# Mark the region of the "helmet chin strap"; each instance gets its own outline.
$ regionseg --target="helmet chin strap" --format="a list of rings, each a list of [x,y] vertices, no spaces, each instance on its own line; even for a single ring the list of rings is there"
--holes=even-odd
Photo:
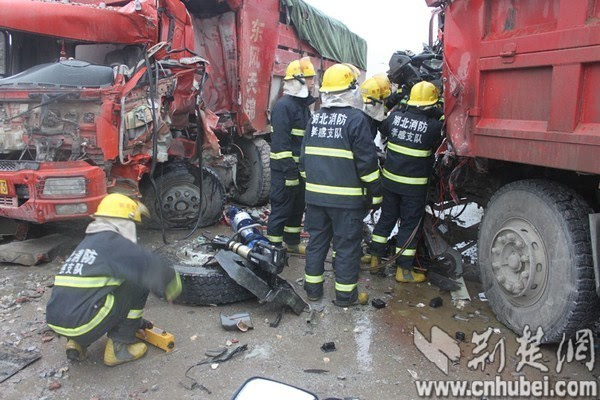
[[[298,80],[301,84],[305,85],[306,83],[305,79],[303,77],[296,75],[294,75],[294,79]]]

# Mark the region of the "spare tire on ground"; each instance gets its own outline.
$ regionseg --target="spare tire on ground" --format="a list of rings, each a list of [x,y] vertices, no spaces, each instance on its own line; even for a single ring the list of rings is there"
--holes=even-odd
[[[253,294],[233,281],[221,267],[217,265],[213,266],[193,266],[180,264],[173,267],[180,274],[182,281],[182,293],[175,301],[176,303],[192,305],[217,305],[237,302],[253,298]]]

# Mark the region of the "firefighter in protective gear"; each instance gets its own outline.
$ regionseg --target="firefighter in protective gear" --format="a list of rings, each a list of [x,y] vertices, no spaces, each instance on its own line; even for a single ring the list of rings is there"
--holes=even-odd
[[[360,88],[364,104],[363,106],[363,110],[368,117],[370,122],[371,129],[373,140],[377,135],[378,130],[381,123],[385,118],[385,111],[384,102],[386,93],[389,97],[391,90],[380,84],[379,80],[374,77],[371,77],[363,82]]]
[[[300,148],[311,113],[309,108],[315,99],[310,95],[314,82],[315,71],[310,59],[306,57],[300,60],[293,61],[288,65],[284,79],[284,95],[275,103],[271,115],[271,122],[272,128],[270,161],[271,169],[271,191],[270,195],[271,207],[267,230],[267,238],[273,245],[285,245],[292,252],[305,254],[305,246],[300,243],[301,224],[305,206],[304,199],[304,183],[299,174],[298,165],[300,154]]]
[[[357,285],[359,276],[363,219],[368,208],[375,207],[381,202],[381,182],[376,150],[371,136],[369,124],[362,110],[362,98],[352,69],[342,64],[335,64],[325,72],[320,90],[322,94],[322,109],[313,115],[308,125],[302,146],[299,172],[306,178],[306,201],[307,205],[305,225],[310,237],[307,250],[304,287],[310,300],[317,301],[323,296],[324,264],[332,239],[336,253],[335,270],[335,304],[341,307],[356,303],[358,295]]]
[[[417,233],[425,211],[428,181],[432,171],[435,149],[439,145],[441,138],[442,122],[438,119],[435,105],[439,99],[438,89],[431,83],[423,81],[414,85],[405,111],[399,110],[391,113],[381,126],[380,131],[388,140],[387,154],[383,174],[383,201],[381,215],[372,235],[371,251],[373,255],[371,263],[372,273],[379,268],[379,257],[384,255],[389,235],[399,219],[400,225],[396,239],[397,265],[396,278],[397,282],[422,282],[426,279],[424,274],[413,271],[413,263],[415,259],[418,237]]]
[[[87,347],[104,335],[108,335],[104,356],[104,364],[112,366],[141,358],[147,352],[146,344],[136,342],[136,331],[142,327],[143,310],[150,291],[171,301],[180,294],[182,286],[179,275],[171,269],[164,266],[160,259],[136,244],[137,240],[135,223],[141,221],[141,214],[147,214],[147,209],[141,204],[122,194],[108,194],[100,203],[92,221],[87,228],[85,237],[66,261],[56,276],[51,296],[46,309],[47,325],[58,334],[67,337],[66,354],[71,361],[85,359]]]

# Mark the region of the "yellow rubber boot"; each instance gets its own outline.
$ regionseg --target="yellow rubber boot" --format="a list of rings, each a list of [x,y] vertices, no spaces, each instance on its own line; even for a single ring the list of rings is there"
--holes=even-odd
[[[369,254],[365,255],[363,255],[360,260],[362,264],[368,264],[372,262],[373,256]]]
[[[306,254],[306,247],[304,244],[290,245],[286,244],[284,244],[285,247],[290,253],[304,255]]]
[[[74,361],[82,361],[86,359],[87,353],[87,349],[72,339],[68,339],[66,346],[66,355],[69,360]]]
[[[104,356],[104,364],[108,366],[114,366],[139,359],[145,355],[147,351],[147,346],[143,343],[140,342],[135,344],[115,343],[109,338],[106,344]]]
[[[398,267],[396,273],[395,278],[397,282],[404,283],[421,283],[426,281],[426,275],[421,273],[416,272],[411,269],[403,269]]]
[[[370,267],[369,272],[374,275],[379,273],[381,269],[381,262],[380,258],[376,256],[372,256],[370,262]]]

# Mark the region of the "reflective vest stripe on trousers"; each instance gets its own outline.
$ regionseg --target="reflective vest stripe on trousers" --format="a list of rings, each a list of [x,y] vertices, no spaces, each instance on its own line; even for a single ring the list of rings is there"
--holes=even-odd
[[[130,309],[127,316],[127,319],[138,319],[142,317],[143,315],[143,309]]]
[[[324,276],[322,275],[316,276],[306,275],[305,273],[305,278],[304,278],[306,283],[317,284],[324,282]]]
[[[401,256],[409,256],[407,257],[415,256],[416,254],[416,249],[412,248],[407,248],[403,250],[402,249],[402,248],[397,247],[396,250],[396,254],[400,253]]]
[[[48,326],[58,333],[65,336],[70,337],[80,336],[89,332],[96,327],[103,321],[113,308],[114,304],[114,297],[112,294],[108,294],[106,297],[105,303],[95,316],[87,323],[78,327],[74,328],[66,328],[48,324]]]
[[[372,241],[378,243],[382,244],[386,244],[387,242],[387,237],[384,237],[379,235],[373,234],[372,237]]]
[[[337,282],[335,284],[335,289],[336,291],[345,292],[351,292],[357,287],[357,283],[353,284],[341,284]]]

